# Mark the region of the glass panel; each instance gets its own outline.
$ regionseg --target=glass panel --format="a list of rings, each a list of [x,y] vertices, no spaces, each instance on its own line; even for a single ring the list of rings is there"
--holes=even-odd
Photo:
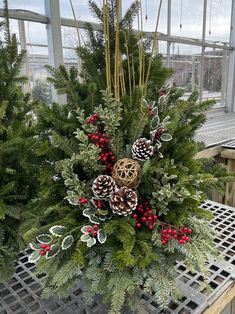
[[[143,30],[146,31],[151,31],[151,32],[155,31],[157,17],[159,6],[159,0],[146,0],[142,1],[142,6],[143,26]],[[158,27],[158,31],[164,33],[168,32],[167,31],[167,9],[168,5],[166,0],[164,0],[161,7],[160,18]],[[122,3],[122,16],[123,14],[123,17],[127,10],[134,1],[132,0],[123,0]],[[133,27],[138,30],[138,22],[137,18],[135,18]]]
[[[88,4],[88,0],[82,0],[76,1],[78,0],[72,0],[72,2],[77,20],[84,20],[90,22],[98,22],[97,19],[94,18],[93,14],[92,14]],[[60,0],[60,6],[61,16],[67,18],[73,19],[73,15],[71,7],[70,2],[69,0]],[[98,6],[101,7],[103,1],[101,0],[92,0],[95,1]]]
[[[19,0],[9,0],[8,3],[9,10],[10,9],[16,9],[27,10],[42,14],[45,14],[45,11],[44,0],[29,0],[25,1]],[[3,0],[0,0],[0,8],[4,7],[3,6]]]
[[[199,85],[201,54],[201,47],[197,46],[187,45],[175,43],[172,43],[170,49],[170,65],[175,71],[173,78],[173,82],[177,87],[181,87],[185,89],[186,94],[185,96],[194,90],[199,90]]]
[[[203,0],[192,1],[186,0],[172,0],[171,13],[171,34],[178,36],[198,38],[202,39],[203,12]]]
[[[207,5],[207,13],[206,34],[206,39],[209,40],[225,41],[229,41],[230,27],[231,16],[232,0],[208,0]]]
[[[222,50],[209,48],[206,48],[205,52],[204,61],[203,87],[203,96],[202,94],[203,99],[216,99],[216,105],[224,105],[225,94],[226,88],[226,83],[227,61],[227,52]]]

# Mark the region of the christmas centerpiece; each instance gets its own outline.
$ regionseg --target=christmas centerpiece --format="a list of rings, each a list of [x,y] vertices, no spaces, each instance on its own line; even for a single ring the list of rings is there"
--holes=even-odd
[[[124,304],[141,313],[140,290],[154,295],[160,307],[166,306],[170,298],[177,299],[179,295],[174,279],[175,264],[177,260],[183,261],[192,272],[197,268],[206,275],[206,264],[209,254],[216,255],[213,244],[213,233],[208,224],[209,213],[200,207],[208,190],[223,186],[228,177],[221,167],[195,158],[200,146],[194,140],[195,132],[205,120],[205,111],[212,105],[212,101],[198,102],[196,91],[186,100],[182,99],[183,91],[164,83],[173,72],[163,67],[159,56],[154,56],[154,45],[145,40],[141,31],[137,37],[132,30],[133,15],[140,15],[138,1],[133,4],[121,20],[119,13],[120,0],[105,1],[101,10],[94,1],[88,1],[102,24],[102,30],[94,31],[88,26],[89,42],[86,47],[79,47],[78,52],[83,64],[79,82],[77,68],[71,68],[68,72],[62,65],[57,69],[49,68],[52,76],[49,80],[60,93],[67,93],[69,103],[64,106],[54,104],[51,108],[43,107],[37,108],[37,117],[42,131],[40,135],[41,143],[38,153],[45,157],[40,169],[41,188],[37,197],[32,200],[29,213],[20,228],[32,251],[28,261],[37,263],[36,274],[45,274],[43,296],[48,297],[53,293],[62,296],[69,292],[77,280],[82,280],[84,300],[91,305],[96,295],[102,296],[103,302],[110,305],[110,313],[120,313]]]
[[[197,146],[191,137],[194,130],[191,123],[195,115],[188,110],[188,102],[180,100],[172,105],[170,101],[175,89],[169,89],[166,95],[160,97],[159,102],[150,104],[143,98],[139,103],[139,107],[135,113],[142,122],[136,125],[136,117],[130,123],[135,125],[135,130],[125,127],[123,105],[112,98],[108,93],[104,93],[104,104],[95,108],[94,119],[85,115],[82,109],[77,110],[78,122],[80,126],[75,133],[77,152],[72,153],[71,157],[57,162],[55,169],[61,175],[60,179],[54,177],[55,181],[63,179],[67,190],[66,199],[71,208],[60,206],[57,216],[52,217],[54,208],[49,208],[47,215],[49,221],[54,221],[54,224],[41,226],[42,231],[30,245],[33,251],[29,258],[32,263],[38,261],[38,273],[47,272],[45,295],[50,295],[52,290],[60,295],[71,287],[78,278],[82,278],[84,285],[84,299],[90,304],[97,293],[103,295],[104,302],[111,303],[111,313],[119,313],[125,301],[133,308],[139,308],[138,294],[141,289],[154,295],[160,306],[166,306],[170,296],[174,298],[178,296],[174,281],[174,266],[176,259],[183,260],[192,271],[197,268],[205,272],[205,264],[209,254],[215,254],[212,240],[213,234],[204,218],[210,215],[199,206],[205,197],[205,191],[216,184],[218,179],[204,170],[203,162],[194,158]],[[206,104],[200,104],[196,111],[200,110]]]

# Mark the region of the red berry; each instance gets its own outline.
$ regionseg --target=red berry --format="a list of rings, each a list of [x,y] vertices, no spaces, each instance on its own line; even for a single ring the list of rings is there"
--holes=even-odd
[[[45,243],[41,244],[41,248],[44,249],[46,249],[47,245],[48,244],[43,244]]]
[[[178,237],[177,234],[174,234],[173,237],[175,239],[179,238]]]
[[[185,227],[183,227],[182,230],[183,233],[185,233],[189,230]]]
[[[172,234],[172,229],[168,229],[168,234]]]
[[[152,210],[148,210],[147,213],[148,211],[148,215],[152,215]]]
[[[93,224],[93,229],[96,230],[98,229],[98,225],[96,223],[94,226]]]
[[[152,217],[151,216],[147,218],[148,222],[151,222],[152,221]]]
[[[41,250],[40,253],[41,256],[43,256],[47,253],[43,250]]]
[[[133,219],[135,219],[135,221],[138,217],[138,215],[137,214],[133,214]]]
[[[165,240],[163,240],[161,241],[163,245],[166,245],[167,243],[167,241]]]
[[[187,241],[189,241],[189,237],[186,236],[184,240]]]
[[[51,247],[48,245],[45,249],[47,252],[51,250]]]
[[[138,229],[141,228],[141,224],[140,223],[136,223],[135,227]]]
[[[187,231],[188,234],[191,234],[192,233],[192,229],[190,227]]]
[[[157,220],[158,218],[158,216],[156,215],[154,215],[152,216],[154,220]]]
[[[95,236],[97,235],[97,231],[93,231],[92,233],[94,237]]]
[[[166,234],[167,232],[166,228],[165,230],[164,228],[162,231],[162,234]]]
[[[175,230],[173,230],[173,234],[176,235],[177,233],[177,231]]]
[[[151,231],[154,229],[153,225],[149,225],[148,229]]]
[[[92,232],[92,228],[90,227],[88,227],[87,230],[88,233],[91,233]]]
[[[141,219],[142,222],[146,222],[147,219],[144,215]]]

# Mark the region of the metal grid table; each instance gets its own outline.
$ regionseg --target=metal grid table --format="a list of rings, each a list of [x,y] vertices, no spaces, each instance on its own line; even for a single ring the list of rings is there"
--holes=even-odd
[[[208,148],[210,147],[219,145],[235,139],[235,113],[226,113],[220,110],[213,110],[207,114],[207,120],[205,124],[196,132],[195,140],[199,142],[203,142]]]
[[[153,314],[172,314],[188,314],[193,313],[197,314],[201,313],[207,308],[234,283],[235,275],[235,208],[219,204],[211,201],[207,201],[201,206],[213,212],[215,218],[211,221],[211,225],[218,233],[215,239],[215,244],[222,253],[225,260],[220,262],[212,261],[208,262],[209,278],[207,278],[212,290],[209,294],[205,291],[200,291],[199,286],[204,279],[200,273],[191,274],[182,263],[177,263],[176,280],[177,284],[183,295],[182,299],[175,303],[170,301],[167,309],[163,310],[159,309],[154,298],[150,295],[143,292],[141,298],[145,308],[145,311],[137,314],[155,313]],[[35,268],[35,265],[28,262],[27,256],[21,253],[15,274],[7,284],[0,284],[0,314],[30,314],[28,313],[43,314],[103,314],[107,313],[107,307],[101,304],[98,296],[93,305],[89,307],[84,304],[82,297],[82,285],[79,281],[71,292],[68,298],[59,300],[56,296],[52,296],[47,300],[40,299],[41,289],[40,278],[32,278],[32,272]],[[124,309],[123,314],[131,313]]]

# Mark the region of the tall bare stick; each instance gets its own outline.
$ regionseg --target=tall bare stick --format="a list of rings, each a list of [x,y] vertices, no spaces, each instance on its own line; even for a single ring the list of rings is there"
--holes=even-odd
[[[157,40],[157,33],[160,17],[161,8],[162,4],[162,0],[160,0],[159,8],[158,11],[156,24],[154,36],[153,42],[152,49],[149,61],[146,77],[144,89],[144,94],[146,97],[147,90],[147,86],[150,74],[151,67],[153,59],[153,57]]]

